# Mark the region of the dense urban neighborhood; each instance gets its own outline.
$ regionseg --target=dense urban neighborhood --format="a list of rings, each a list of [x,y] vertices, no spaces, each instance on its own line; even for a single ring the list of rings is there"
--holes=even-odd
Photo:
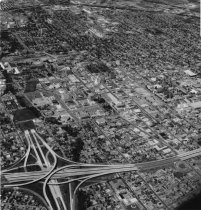
[[[1,163],[1,210],[167,210],[180,209],[181,205],[200,193],[201,185],[201,72],[200,9],[198,0],[135,0],[115,0],[1,0],[0,5],[1,40],[0,51],[0,121]],[[200,210],[200,206],[188,210]]]

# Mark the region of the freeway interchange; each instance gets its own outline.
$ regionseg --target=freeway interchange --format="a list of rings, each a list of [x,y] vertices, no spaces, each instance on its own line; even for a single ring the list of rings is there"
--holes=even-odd
[[[5,12],[5,27],[3,31],[13,37],[13,42],[22,46],[16,51],[16,55],[8,54],[2,64],[3,74],[11,76],[12,80],[3,80],[2,87],[12,87],[13,91],[9,100],[4,95],[0,98],[8,115],[15,113],[14,101],[18,102],[17,95],[22,95],[39,112],[43,119],[51,118],[54,112],[57,119],[70,117],[83,124],[77,128],[85,127],[85,120],[90,117],[90,128],[80,129],[78,136],[66,140],[63,135],[51,136],[52,132],[47,132],[48,137],[53,136],[53,142],[59,142],[62,136],[62,144],[57,143],[63,155],[75,160],[73,149],[78,146],[69,144],[75,142],[81,135],[86,149],[82,151],[84,158],[75,159],[82,162],[105,163],[103,164],[85,164],[76,162],[60,157],[46,141],[33,129],[23,131],[27,144],[27,150],[23,150],[20,162],[2,171],[3,186],[9,188],[17,188],[38,185],[42,186],[42,193],[50,210],[74,210],[75,196],[81,186],[89,180],[95,179],[91,182],[97,182],[95,178],[112,174],[121,178],[125,184],[125,188],[141,203],[146,202],[146,209],[157,209],[160,200],[164,205],[164,209],[173,209],[172,203],[185,196],[179,191],[191,192],[200,187],[197,178],[201,173],[194,167],[189,166],[195,173],[180,179],[173,172],[169,172],[169,166],[176,166],[184,161],[201,155],[201,149],[194,140],[199,132],[199,120],[196,120],[197,112],[192,111],[190,115],[184,116],[177,111],[176,107],[180,94],[186,99],[196,99],[200,94],[196,73],[191,78],[197,89],[192,91],[183,85],[186,78],[181,64],[175,66],[179,49],[183,51],[183,44],[189,43],[190,36],[186,36],[186,31],[190,31],[188,25],[181,42],[182,29],[170,36],[166,36],[166,28],[160,30],[168,24],[175,32],[175,21],[169,19],[169,15],[162,15],[162,21],[159,14],[150,14],[135,8],[86,4],[68,3],[72,6],[55,6],[54,2],[50,3],[26,1],[21,5],[13,1],[6,3],[2,2],[0,10]],[[125,178],[129,173],[122,178],[118,173],[131,172],[135,174],[147,173],[167,166],[167,171],[163,178],[155,180],[155,174],[149,178],[159,183],[155,190],[150,189],[151,182],[140,175],[140,181]],[[129,180],[133,181],[134,185],[142,182],[146,184],[146,190],[142,187],[138,188],[140,196],[135,193]],[[28,93],[29,85],[35,78],[39,79],[35,93]],[[184,55],[181,60],[187,67],[195,66],[194,57],[187,59]],[[63,186],[68,186],[69,196],[65,196],[62,190]],[[38,91],[40,96],[39,100],[31,100]],[[24,106],[18,105],[17,112],[21,114]],[[172,43],[172,36],[181,41]],[[3,38],[5,46],[11,41]],[[160,147],[154,148],[156,138]],[[10,129],[5,127],[5,133],[10,133]],[[162,153],[162,148],[168,148],[167,152]],[[25,119],[22,124],[28,124],[29,120]],[[19,20],[18,13],[22,19],[22,24]],[[198,51],[193,49],[191,55]],[[110,161],[119,162],[112,165]],[[43,107],[43,99],[47,100]],[[56,129],[59,134],[60,125]],[[111,191],[117,190],[110,186]],[[109,114],[115,114],[110,119]],[[108,126],[102,126],[105,121]],[[51,131],[52,126],[46,126]],[[21,125],[20,119],[16,124]],[[106,116],[101,120],[100,116]],[[181,23],[182,28],[186,25]],[[7,60],[12,63],[8,65]],[[153,195],[149,196],[151,190]],[[150,28],[146,30],[148,24]],[[155,39],[156,35],[160,37]],[[166,43],[171,45],[167,47]]]
[[[17,167],[2,171],[2,175],[3,175],[6,181],[2,184],[6,187],[17,187],[39,182],[43,182],[43,193],[46,200],[48,204],[50,209],[53,210],[52,203],[48,197],[46,189],[48,186],[58,210],[59,209],[63,209],[67,210],[60,188],[60,185],[65,184],[69,184],[75,181],[82,181],[78,184],[73,193],[72,203],[70,204],[70,208],[73,209],[73,199],[79,187],[85,182],[90,179],[111,174],[124,172],[137,171],[144,171],[167,166],[172,165],[179,161],[182,161],[201,155],[201,148],[193,150],[188,152],[182,153],[172,157],[164,159],[153,161],[131,164],[116,164],[112,165],[90,164],[85,164],[73,162],[69,162],[69,160],[66,160],[66,164],[61,167],[56,167],[59,160],[59,157],[45,141],[34,129],[30,130],[31,131],[26,130],[25,133],[26,139],[28,144],[28,148],[24,158],[23,166]],[[40,167],[40,170],[34,171],[27,170],[29,165],[28,163],[31,155],[35,155],[36,162],[31,165],[36,165]],[[19,172],[18,168],[19,169],[23,169],[23,172]]]

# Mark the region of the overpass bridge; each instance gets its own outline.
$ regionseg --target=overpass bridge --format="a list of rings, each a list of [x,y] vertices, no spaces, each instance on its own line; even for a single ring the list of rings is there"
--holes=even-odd
[[[80,181],[80,184],[76,188],[74,192],[74,196],[80,186],[86,181],[93,178],[110,174],[125,172],[138,171],[144,171],[156,168],[169,166],[179,161],[183,161],[201,155],[201,148],[193,150],[188,152],[182,153],[166,159],[164,159],[146,162],[131,164],[115,164],[111,165],[91,164],[86,164],[71,162],[72,163],[59,168],[57,166],[58,157],[52,149],[34,129],[30,131],[26,130],[25,133],[28,145],[28,148],[24,158],[24,162],[22,167],[20,167],[2,171],[2,174],[5,179],[2,184],[6,187],[17,187],[39,182],[43,182],[43,193],[46,200],[51,210],[53,210],[52,204],[47,195],[46,188],[48,186],[52,195],[53,195],[54,201],[58,209],[62,209],[67,210],[66,206],[61,193],[59,185],[64,184],[69,184],[75,181]],[[39,171],[29,171],[27,170],[29,159],[31,153],[35,155],[37,161],[34,164],[39,166],[41,170]],[[24,172],[18,172],[17,169],[21,169],[19,168],[24,169]],[[50,161],[48,157],[50,155],[52,160]],[[62,199],[59,203],[57,198]]]
[[[50,178],[53,180],[64,179],[68,179],[72,177],[81,177],[79,176],[86,177],[84,176],[99,174],[108,172],[108,174],[113,173],[131,171],[143,171],[161,167],[165,167],[178,161],[180,161],[195,157],[201,155],[201,149],[197,149],[190,152],[185,153],[166,159],[159,160],[155,161],[151,161],[142,163],[130,164],[120,165],[122,164],[110,165],[89,165],[85,164],[81,165],[73,165],[67,166],[56,173]],[[46,169],[41,171],[29,172],[20,172],[12,173],[8,172],[3,174],[7,181],[7,185],[20,182],[36,180],[42,180],[44,176],[48,173],[51,168],[52,167],[50,167]]]

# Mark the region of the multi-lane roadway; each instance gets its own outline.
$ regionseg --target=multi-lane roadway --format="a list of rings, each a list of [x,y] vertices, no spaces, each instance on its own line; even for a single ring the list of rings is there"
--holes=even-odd
[[[83,178],[86,176],[97,174],[106,173],[110,174],[111,173],[122,172],[140,170],[147,170],[156,168],[160,167],[164,167],[175,163],[175,162],[184,160],[195,157],[201,155],[201,148],[197,149],[189,152],[183,153],[176,156],[170,158],[153,161],[146,162],[133,164],[128,164],[120,165],[122,164],[110,165],[94,165],[84,164],[70,165],[66,166],[55,174],[53,169],[52,174],[52,180],[61,179],[72,177],[82,176]],[[47,168],[41,171],[31,172],[26,172],[20,173],[22,172],[11,173],[7,172],[3,174],[8,181],[8,185],[12,183],[22,182],[27,181],[43,179],[43,178],[47,173],[51,167],[49,164],[49,168]]]
[[[74,195],[81,184],[90,179],[100,176],[116,173],[126,172],[133,171],[142,171],[172,165],[177,162],[192,158],[201,155],[201,148],[193,150],[188,152],[182,153],[166,159],[159,160],[140,163],[130,164],[103,165],[97,164],[91,164],[71,163],[57,169],[57,163],[58,157],[52,149],[34,129],[30,130],[31,131],[26,130],[25,132],[26,140],[27,138],[28,148],[24,160],[23,166],[20,168],[24,168],[24,172],[16,172],[18,168],[3,171],[2,173],[6,181],[2,184],[7,187],[16,186],[21,186],[40,181],[43,181],[43,190],[44,196],[51,210],[53,210],[52,204],[47,195],[46,186],[49,186],[50,191],[54,199],[55,204],[57,207],[57,209],[62,209],[67,210],[59,185],[64,184],[69,184],[74,181],[81,181],[74,191]],[[34,164],[39,166],[41,170],[39,171],[28,171],[27,169],[29,158],[31,154],[35,156],[36,161]],[[51,158],[51,162],[48,158],[50,154]],[[62,179],[62,182],[58,181]]]

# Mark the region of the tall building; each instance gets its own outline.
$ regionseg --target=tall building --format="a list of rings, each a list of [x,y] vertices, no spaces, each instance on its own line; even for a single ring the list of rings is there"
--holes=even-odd
[[[4,92],[6,88],[6,80],[5,79],[1,79],[0,77],[0,94],[1,96]]]

